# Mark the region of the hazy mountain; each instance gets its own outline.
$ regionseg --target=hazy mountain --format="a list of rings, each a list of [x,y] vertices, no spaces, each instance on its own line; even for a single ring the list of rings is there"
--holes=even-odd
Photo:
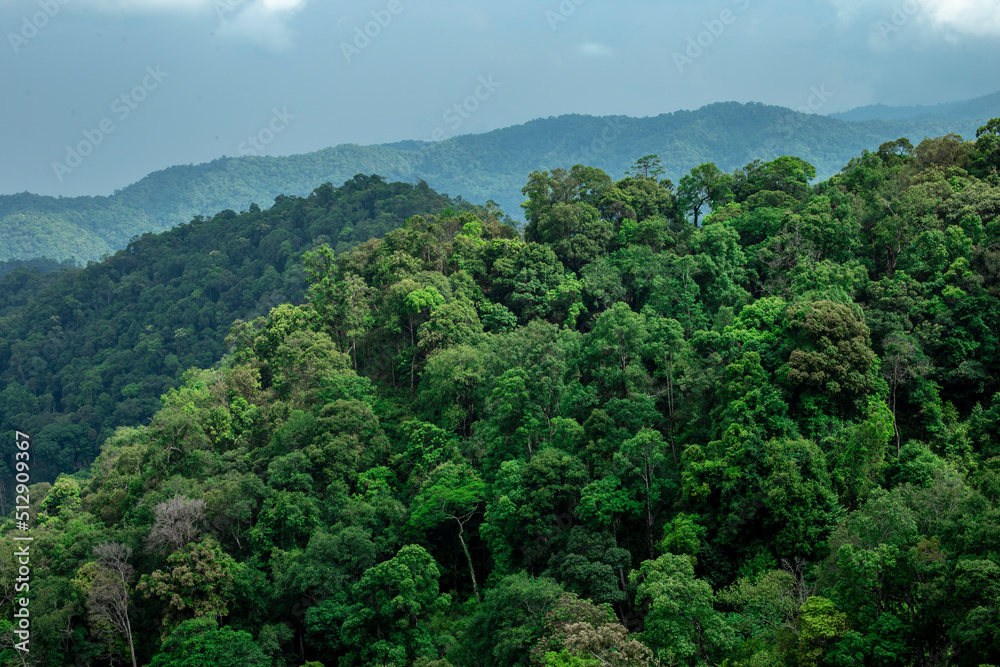
[[[1000,107],[1000,92],[968,100],[928,106],[892,106],[881,104],[863,106],[848,111],[829,114],[829,117],[847,121],[857,121],[880,120],[886,121],[935,119],[950,121],[960,121],[995,117]]]
[[[281,157],[222,158],[205,164],[173,167],[154,173],[108,197],[53,198],[25,193],[0,197],[0,260],[44,256],[56,259],[92,260],[125,246],[133,235],[166,229],[200,215],[210,215],[223,209],[246,210],[253,202],[266,206],[279,194],[304,196],[323,182],[341,183],[359,173],[377,173],[389,179],[414,182],[421,178],[436,190],[480,203],[493,199],[512,217],[521,219],[522,188],[532,170],[568,167],[580,162],[601,168],[617,179],[640,156],[656,152],[662,158],[668,177],[676,181],[696,165],[711,161],[730,172],[757,158],[768,159],[787,154],[799,156],[815,165],[820,179],[833,175],[854,155],[905,135],[915,144],[926,137],[956,132],[969,139],[987,119],[1000,115],[999,94],[946,106],[951,110],[922,118],[851,121],[836,117],[804,114],[780,107],[757,104],[723,103],[646,118],[569,115],[540,119],[483,134],[459,136],[437,143],[411,141],[377,146],[342,145],[306,154]]]

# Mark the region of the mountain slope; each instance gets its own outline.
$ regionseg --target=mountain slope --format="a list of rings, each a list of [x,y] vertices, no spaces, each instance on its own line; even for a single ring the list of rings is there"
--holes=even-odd
[[[52,198],[25,193],[0,197],[0,260],[44,256],[59,259],[93,260],[125,246],[134,235],[167,229],[199,215],[209,215],[223,209],[245,210],[254,202],[267,206],[279,194],[303,196],[323,182],[344,182],[357,173],[378,173],[391,180],[424,180],[435,190],[481,203],[493,199],[512,217],[520,218],[521,189],[531,171],[586,163],[619,178],[640,155],[660,154],[668,177],[676,181],[693,167],[711,161],[729,173],[757,158],[768,159],[787,154],[799,156],[815,165],[820,179],[835,174],[851,157],[905,135],[916,144],[925,137],[955,132],[969,139],[988,118],[1000,115],[1000,96],[965,105],[977,117],[959,122],[938,118],[920,120],[852,122],[760,104],[717,103],[695,111],[683,111],[647,118],[570,115],[537,120],[483,134],[461,136],[433,144],[413,141],[374,146],[342,145],[307,154],[279,157],[222,158],[202,165],[175,166],[152,174],[109,197]]]
[[[91,462],[101,441],[118,425],[141,423],[158,408],[160,395],[178,384],[187,368],[213,365],[222,355],[233,320],[251,320],[283,302],[299,303],[306,293],[301,255],[316,243],[328,243],[342,251],[370,238],[384,235],[417,214],[437,214],[460,206],[422,185],[386,183],[378,176],[358,176],[338,188],[323,184],[307,198],[282,197],[266,212],[255,206],[242,215],[226,209],[210,219],[200,218],[158,235],[145,234],[111,257],[83,268],[46,274],[19,268],[0,279],[0,433],[32,429],[39,454],[33,473],[37,481],[54,479],[58,472],[75,471]],[[0,459],[9,460],[8,440],[0,444]]]
[[[868,105],[843,112],[831,113],[828,117],[849,122],[875,120],[891,121],[910,120],[924,120],[933,119],[951,121],[958,121],[995,116],[1000,106],[1000,91],[992,94],[972,99],[935,105],[901,106],[891,106],[882,104]]]

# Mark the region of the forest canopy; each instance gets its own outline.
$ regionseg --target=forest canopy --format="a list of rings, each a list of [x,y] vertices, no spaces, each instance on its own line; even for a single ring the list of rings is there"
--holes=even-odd
[[[852,159],[836,176],[814,185],[815,166],[796,156],[757,160],[730,174],[709,163],[695,166],[676,184],[659,177],[660,158],[646,154],[621,180],[590,166],[535,171],[523,187],[526,226],[515,230],[493,206],[456,208],[432,192],[368,177],[240,215],[228,211],[159,237],[142,237],[106,263],[52,277],[19,270],[5,277],[3,310],[0,360],[7,367],[3,429],[33,430],[35,465],[52,476],[31,488],[35,566],[31,588],[33,664],[511,666],[700,665],[1000,665],[1000,444],[996,436],[1000,410],[1000,119],[968,143],[953,134],[918,143],[900,139]],[[21,664],[12,646],[13,546],[0,545],[0,664]],[[405,223],[357,232],[348,204],[394,207]],[[129,355],[101,367],[69,333],[88,328]],[[151,390],[162,394],[149,419],[114,414],[132,398],[148,401]],[[236,270],[253,260],[269,279]],[[79,298],[94,283],[92,310]]]

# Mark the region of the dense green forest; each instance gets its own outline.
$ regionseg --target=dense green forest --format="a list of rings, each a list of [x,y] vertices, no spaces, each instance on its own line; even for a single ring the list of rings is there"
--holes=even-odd
[[[97,456],[101,444],[117,426],[144,423],[160,406],[160,395],[179,384],[185,369],[211,366],[223,357],[226,336],[235,319],[252,319],[285,302],[300,303],[305,295],[305,278],[300,255],[316,243],[327,243],[340,251],[398,228],[413,214],[472,208],[432,192],[425,184],[386,183],[378,176],[358,176],[336,189],[326,183],[306,198],[280,196],[268,211],[255,206],[241,214],[226,210],[209,219],[197,218],[166,233],[134,238],[125,250],[89,267],[44,275],[22,267],[0,278],[0,432],[32,431],[39,463],[33,468],[36,481],[54,481],[58,473],[85,469]],[[13,440],[0,440],[0,455],[6,463],[0,469],[0,514],[11,497]]]
[[[693,165],[712,162],[728,173],[757,158],[768,160],[784,155],[797,155],[814,165],[821,180],[835,174],[850,158],[903,135],[918,140],[954,132],[970,138],[985,120],[1000,114],[1000,97],[988,96],[959,106],[956,111],[890,121],[870,119],[853,122],[761,104],[716,103],[694,111],[680,111],[649,118],[565,116],[537,120],[483,134],[458,136],[438,142],[410,141],[374,146],[342,145],[307,154],[279,157],[254,156],[218,159],[208,164],[177,166],[154,173],[108,197],[53,198],[26,193],[0,196],[0,260],[43,256],[87,262],[124,248],[133,236],[166,230],[197,215],[210,215],[221,210],[247,210],[253,202],[268,203],[279,195],[306,196],[321,182],[341,183],[360,172],[408,182],[426,181],[433,189],[479,202],[494,200],[509,213],[520,218],[521,189],[531,171],[581,163],[601,168],[616,178],[622,176],[638,155],[654,152],[663,156],[664,176],[678,181]]]
[[[486,209],[413,214],[404,226],[342,252],[332,238],[300,256],[307,298],[232,323],[222,363],[187,371],[148,423],[115,429],[90,469],[32,486],[31,664],[504,666],[740,665],[879,666],[1000,664],[1000,357],[1000,119],[994,119],[969,143],[951,135],[912,144],[903,138],[859,154],[830,180],[811,186],[816,167],[796,156],[754,161],[731,173],[703,163],[672,184],[655,154],[641,158],[620,181],[588,166],[532,172],[523,188],[526,227],[520,232]],[[6,521],[0,555],[0,658],[20,666],[9,624],[15,595],[14,521]],[[303,203],[277,201],[272,214],[322,207],[320,191]],[[205,221],[171,233],[179,253]],[[118,261],[153,263],[136,242]],[[52,326],[70,327],[74,314],[54,313]],[[37,448],[32,466],[47,466]]]
[[[20,268],[31,269],[36,269],[43,274],[70,268],[77,268],[77,264],[74,260],[70,259],[60,261],[42,256],[29,260],[16,260],[0,261],[0,278]]]

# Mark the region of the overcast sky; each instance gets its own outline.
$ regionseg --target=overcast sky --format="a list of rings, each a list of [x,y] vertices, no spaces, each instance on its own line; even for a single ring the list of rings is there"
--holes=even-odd
[[[0,149],[0,193],[27,191],[54,195],[109,194],[160,168],[250,153],[277,155],[307,152],[342,143],[370,144],[480,132],[565,113],[650,116],[722,101],[756,101],[799,109],[819,90],[827,100],[816,109],[823,114],[878,102],[897,105],[930,104],[975,97],[1000,90],[1000,0],[366,0],[0,0]]]

